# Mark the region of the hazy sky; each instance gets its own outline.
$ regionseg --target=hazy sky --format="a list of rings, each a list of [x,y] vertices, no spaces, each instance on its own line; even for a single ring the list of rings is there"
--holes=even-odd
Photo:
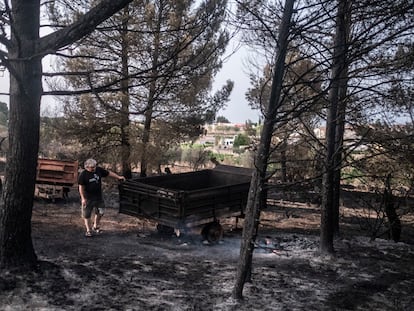
[[[259,118],[259,112],[256,110],[252,110],[245,99],[245,94],[250,85],[248,73],[245,65],[248,52],[241,47],[237,52],[229,57],[224,64],[223,67],[216,77],[213,86],[214,89],[220,89],[228,79],[234,81],[234,87],[226,108],[218,113],[218,116],[223,116],[233,123],[245,123],[245,121],[250,120],[254,122],[257,122]],[[230,51],[233,47],[229,47]]]
[[[7,71],[0,71],[0,93],[8,93],[9,91],[9,76]],[[0,101],[2,102],[9,103],[8,95],[0,95]]]

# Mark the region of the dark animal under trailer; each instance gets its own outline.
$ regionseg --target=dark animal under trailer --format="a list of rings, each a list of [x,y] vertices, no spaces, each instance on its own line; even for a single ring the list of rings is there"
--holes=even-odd
[[[149,219],[157,221],[159,230],[167,228],[174,230],[185,231],[189,228],[197,226],[204,225],[204,229],[211,227],[211,223],[217,222],[219,218],[230,217],[243,217],[248,195],[253,169],[223,165],[219,165],[212,169],[207,169],[193,172],[138,178],[125,181],[119,185],[119,191],[120,201],[119,212],[140,218]],[[216,242],[218,238],[217,232],[213,231],[205,235],[210,242]],[[203,229],[204,233],[209,231]]]

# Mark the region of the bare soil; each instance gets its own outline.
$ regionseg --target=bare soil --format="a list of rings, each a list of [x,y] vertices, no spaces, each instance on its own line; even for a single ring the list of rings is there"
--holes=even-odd
[[[360,310],[412,310],[414,285],[414,213],[404,213],[402,241],[398,243],[384,239],[370,240],[369,235],[362,230],[363,218],[368,215],[350,203],[341,208],[341,237],[335,240],[336,256],[324,257],[318,254],[320,211],[317,205],[289,201],[275,200],[262,214],[262,222],[253,259],[253,281],[245,285],[243,301],[236,301],[231,298],[239,252],[242,222],[236,223],[235,219],[221,220],[225,230],[222,242],[214,245],[204,245],[199,234],[201,228],[195,228],[184,236],[164,235],[158,233],[153,222],[119,214],[116,191],[107,192],[107,210],[102,222],[103,232],[91,238],[85,238],[76,189],[71,192],[69,203],[36,201],[33,211],[32,232],[34,246],[40,261],[40,270],[23,276],[4,273],[0,276],[0,310]]]

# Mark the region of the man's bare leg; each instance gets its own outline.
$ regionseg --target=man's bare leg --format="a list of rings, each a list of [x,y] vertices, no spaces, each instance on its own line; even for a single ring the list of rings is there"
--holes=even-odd
[[[93,227],[96,232],[99,232],[100,230],[100,221],[103,215],[99,213],[98,212],[95,216],[94,225]]]
[[[86,236],[90,236],[89,233],[90,235],[92,231],[91,230],[91,219],[89,218],[84,218],[84,221],[86,229]]]

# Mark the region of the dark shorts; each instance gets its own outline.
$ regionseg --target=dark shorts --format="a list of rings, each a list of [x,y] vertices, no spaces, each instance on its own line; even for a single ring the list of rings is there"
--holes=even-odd
[[[81,214],[82,218],[89,219],[91,216],[93,211],[96,213],[94,214],[98,214],[102,216],[104,214],[104,210],[105,206],[104,201],[100,200],[99,201],[95,200],[88,200],[85,207],[81,207]]]

